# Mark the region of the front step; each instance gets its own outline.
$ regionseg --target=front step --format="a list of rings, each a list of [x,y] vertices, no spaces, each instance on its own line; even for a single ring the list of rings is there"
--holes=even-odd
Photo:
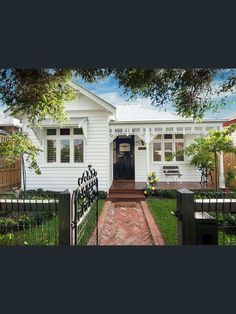
[[[119,194],[112,193],[107,196],[107,201],[118,202],[128,202],[132,201],[135,202],[139,202],[145,200],[145,196],[142,194],[131,194],[117,193]]]
[[[143,194],[144,189],[143,191],[143,189],[136,190],[138,189],[110,189],[109,191],[109,195],[114,194],[124,194],[122,193],[129,194]]]

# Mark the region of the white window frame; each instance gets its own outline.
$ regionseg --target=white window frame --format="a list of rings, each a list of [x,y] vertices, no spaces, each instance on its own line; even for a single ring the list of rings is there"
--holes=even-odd
[[[164,163],[168,164],[173,163],[178,164],[185,163],[186,161],[186,157],[184,154],[184,160],[182,161],[176,161],[176,157],[174,155],[173,160],[169,161],[165,161],[165,154],[164,143],[172,143],[172,153],[175,154],[176,152],[176,143],[180,143],[179,142],[183,143],[183,147],[185,148],[185,145],[186,137],[183,133],[183,138],[181,139],[177,139],[175,138],[175,134],[172,134],[172,139],[164,139],[164,136],[165,134],[161,134],[161,139],[154,139],[152,142],[151,149],[152,159],[152,163],[159,164]],[[154,161],[154,153],[153,144],[156,143],[161,143],[161,149],[162,147],[161,154],[161,161]],[[169,133],[165,133],[167,134]]]
[[[70,129],[70,135],[60,135],[60,129],[63,129],[61,128],[52,127],[48,127],[46,128],[45,129],[45,145],[44,143],[45,151],[44,149],[45,155],[44,162],[49,166],[61,166],[65,167],[70,166],[84,166],[85,160],[85,138],[83,134],[79,135],[74,135],[73,132],[74,127],[65,127],[66,129]],[[74,162],[74,140],[76,139],[82,139],[83,141],[83,162]],[[71,141],[70,142],[70,162],[66,163],[62,163],[61,160],[61,140],[65,140],[63,139]],[[47,140],[49,140],[50,139],[55,139],[56,141],[56,162],[47,162]],[[47,129],[56,129],[56,135],[47,135]]]

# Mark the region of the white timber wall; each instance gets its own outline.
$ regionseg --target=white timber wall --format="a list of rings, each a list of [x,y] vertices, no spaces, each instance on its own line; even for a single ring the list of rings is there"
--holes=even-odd
[[[163,165],[178,165],[182,176],[182,181],[189,182],[200,182],[200,173],[198,169],[188,166],[191,159],[190,157],[187,157],[184,162],[153,162],[152,149],[152,143],[150,143],[149,151],[150,155],[149,160],[150,160],[149,167],[150,171],[156,171],[158,177],[160,181],[165,181],[165,177],[163,173]],[[139,139],[136,135],[135,140],[135,181],[145,182],[147,179],[147,172],[146,165],[147,165],[146,161],[147,159],[146,150],[138,150]],[[185,135],[185,147],[191,144],[198,135]],[[175,181],[177,177],[171,177],[167,179],[170,181]]]
[[[80,164],[62,164],[46,163],[46,145],[45,130],[41,130],[43,138],[41,145],[33,130],[27,127],[27,121],[24,121],[23,126],[23,131],[28,133],[33,143],[43,150],[39,155],[37,160],[41,171],[41,175],[37,175],[26,167],[26,185],[27,189],[36,189],[41,188],[45,190],[62,191],[68,189],[75,189],[78,185],[78,179],[87,168],[87,166],[91,164],[98,172],[99,190],[107,191],[109,187],[109,132],[108,121],[110,113],[105,110],[92,101],[83,96],[79,96],[79,100],[69,103],[66,108],[69,115],[69,117],[88,117],[87,130],[87,144],[84,139],[84,162]]]

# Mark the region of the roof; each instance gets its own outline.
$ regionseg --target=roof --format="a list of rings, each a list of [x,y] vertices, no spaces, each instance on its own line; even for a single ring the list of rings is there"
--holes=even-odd
[[[9,113],[0,112],[0,126],[11,126],[19,128],[23,127],[22,126],[22,125],[18,119],[14,118],[9,115],[7,114]]]
[[[191,118],[184,118],[178,115],[174,112],[163,111],[159,110],[154,107],[145,107],[138,104],[139,105],[128,105],[126,104],[124,105],[117,106],[117,110],[116,114],[117,122],[160,122],[193,122],[195,121]],[[222,122],[226,120],[219,119],[214,119],[211,118],[207,119],[203,119],[202,123],[203,122]]]

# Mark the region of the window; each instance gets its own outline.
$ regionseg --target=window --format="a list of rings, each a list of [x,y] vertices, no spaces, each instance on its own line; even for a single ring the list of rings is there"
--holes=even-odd
[[[74,142],[74,161],[75,163],[79,163],[83,162],[83,139],[75,139]]]
[[[164,134],[164,139],[172,139],[172,134]]]
[[[82,135],[83,133],[83,132],[82,128],[74,128],[73,130],[73,134],[76,135]]]
[[[51,140],[47,140],[47,162],[49,163],[56,162],[56,140],[54,139],[49,139]]]
[[[183,139],[183,134],[175,134],[175,139]]]
[[[70,140],[68,139],[64,139],[60,141],[60,162],[63,163],[69,163],[70,161]]]
[[[164,160],[167,161],[171,161],[173,159],[172,156],[173,152],[172,147],[172,142],[169,143],[165,142],[164,145],[164,158],[165,156]]]
[[[47,135],[49,136],[56,135],[56,129],[47,129]]]
[[[59,129],[47,129],[46,132],[47,139],[46,140],[46,163],[60,163],[64,164],[75,163],[84,163],[84,138],[83,134],[82,129],[78,128],[63,128]]]
[[[68,128],[63,128],[65,129],[60,129],[60,135],[64,135],[62,136],[66,135],[70,135],[70,129]]]
[[[161,161],[161,155],[162,153],[161,148],[161,144],[163,143],[159,142],[155,142],[157,143],[153,143],[153,160],[156,161]]]
[[[184,161],[184,154],[180,152],[184,149],[184,135],[182,134],[162,134],[164,135],[158,134],[155,138],[153,142],[152,147],[153,162],[168,162],[172,161],[177,162]]]
[[[176,157],[176,161],[184,161],[184,156],[183,152],[180,151],[182,151],[184,147],[184,143],[182,142],[176,142],[175,145]]]

